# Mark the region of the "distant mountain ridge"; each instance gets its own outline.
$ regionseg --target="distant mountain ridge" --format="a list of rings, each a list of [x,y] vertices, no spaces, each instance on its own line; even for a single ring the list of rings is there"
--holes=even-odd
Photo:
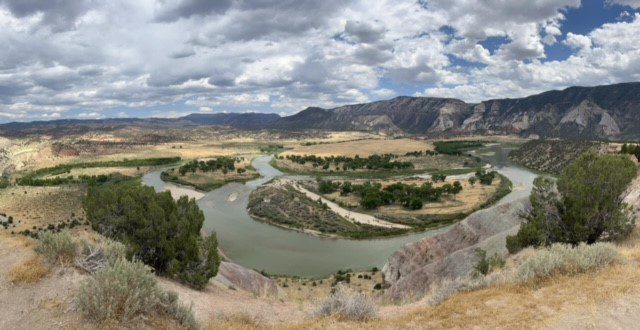
[[[390,100],[344,106],[332,109],[308,108],[294,115],[281,118],[276,124],[279,129],[323,129],[395,132],[438,135],[447,134],[453,135],[466,134],[512,134],[579,139],[640,139],[640,83],[623,83],[612,85],[589,87],[571,87],[561,91],[551,91],[522,98],[489,100],[474,104],[469,104],[457,99],[428,97],[397,97]]]
[[[238,113],[192,114],[181,118],[169,119],[150,118],[146,119],[64,120],[26,123],[11,123],[0,125],[0,135],[13,135],[19,132],[49,132],[58,128],[73,127],[80,131],[103,126],[141,125],[150,126],[218,125],[252,130],[259,129],[302,130],[313,129],[339,131],[351,130],[377,132],[392,134],[457,135],[472,134],[516,134],[524,136],[538,135],[546,138],[640,140],[640,81],[592,87],[572,87],[559,91],[555,90],[522,98],[489,100],[474,104],[450,98],[400,96],[392,99],[361,104],[347,105],[331,109],[310,107],[290,116],[282,117],[276,114],[254,113]]]

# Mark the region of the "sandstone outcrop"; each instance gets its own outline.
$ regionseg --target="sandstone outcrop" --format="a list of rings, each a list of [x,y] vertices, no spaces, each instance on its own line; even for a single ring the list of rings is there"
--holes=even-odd
[[[446,278],[453,279],[471,274],[479,259],[476,249],[484,249],[489,256],[497,253],[501,255],[506,254],[505,240],[506,236],[514,234],[518,229],[521,222],[520,214],[529,206],[527,198],[512,202],[500,205],[477,212],[455,225],[448,231],[407,245],[392,255],[384,266],[382,272],[387,289],[386,293],[391,299],[396,301],[417,298],[426,293],[431,284]]]

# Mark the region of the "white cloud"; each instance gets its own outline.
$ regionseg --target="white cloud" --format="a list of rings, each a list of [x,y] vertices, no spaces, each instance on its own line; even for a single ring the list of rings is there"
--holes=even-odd
[[[392,0],[262,1],[152,0],[128,1],[63,0],[52,2],[0,0],[0,95],[0,117],[20,119],[50,118],[54,113],[64,118],[71,109],[79,109],[87,117],[98,117],[106,108],[130,108],[126,116],[135,116],[137,109],[168,105],[220,112],[253,109],[293,112],[309,106],[329,107],[400,95],[393,84],[423,89],[425,95],[458,97],[467,100],[478,100],[490,97],[513,97],[574,84],[589,85],[638,79],[639,20],[636,13],[622,21],[607,24],[586,35],[569,33],[563,37],[564,11],[581,5],[579,0],[485,1],[459,0]],[[575,50],[573,55],[562,61],[547,61],[546,47],[559,41]],[[490,37],[505,41],[493,48],[480,44]],[[182,115],[185,110],[153,113],[158,116]],[[634,5],[637,1],[619,0],[614,2]]]
[[[640,0],[608,0],[606,1],[610,4],[616,4],[620,5],[629,6],[633,8],[640,8]]]
[[[590,38],[586,36],[582,35],[576,34],[569,32],[564,43],[565,44],[570,47],[576,49],[586,49],[591,48],[592,43]]]

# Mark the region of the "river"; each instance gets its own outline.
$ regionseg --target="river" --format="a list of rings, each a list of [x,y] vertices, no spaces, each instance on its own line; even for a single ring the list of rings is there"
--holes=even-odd
[[[213,230],[217,233],[220,247],[231,260],[246,267],[274,274],[310,277],[324,277],[343,269],[363,270],[375,267],[381,268],[391,254],[406,244],[446,231],[449,227],[391,238],[356,240],[333,238],[323,238],[280,228],[253,220],[247,212],[248,197],[252,190],[274,178],[284,174],[268,164],[272,156],[263,156],[254,160],[252,164],[262,177],[244,184],[238,183],[230,183],[220,188],[207,193],[197,202],[205,215],[204,230],[208,232]],[[497,203],[500,204],[529,195],[535,174],[525,169],[509,164],[506,155],[509,149],[499,145],[492,145],[473,151],[476,155],[492,163],[498,172],[508,177],[514,183],[514,190]],[[160,178],[160,171],[155,171],[143,176],[143,183],[160,191],[173,184],[163,182]]]

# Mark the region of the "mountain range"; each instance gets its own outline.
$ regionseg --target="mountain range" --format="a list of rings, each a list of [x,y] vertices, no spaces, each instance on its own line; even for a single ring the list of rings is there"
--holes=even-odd
[[[551,138],[615,140],[635,140],[640,138],[640,82],[634,82],[592,87],[572,87],[559,91],[555,90],[522,98],[496,99],[471,104],[454,98],[418,97],[401,96],[388,100],[343,106],[331,109],[310,107],[290,116],[280,116],[276,114],[252,113],[238,113],[192,114],[181,118],[165,119],[156,118],[146,119],[131,118],[92,120],[61,120],[24,123],[11,123],[0,125],[0,135],[10,136],[27,132],[36,134],[50,132],[58,129],[74,127],[78,132],[86,130],[127,125],[162,126],[206,125],[219,125],[251,130],[262,129],[295,130],[313,129],[339,131],[351,130],[395,134],[442,135],[493,134],[513,134]]]

